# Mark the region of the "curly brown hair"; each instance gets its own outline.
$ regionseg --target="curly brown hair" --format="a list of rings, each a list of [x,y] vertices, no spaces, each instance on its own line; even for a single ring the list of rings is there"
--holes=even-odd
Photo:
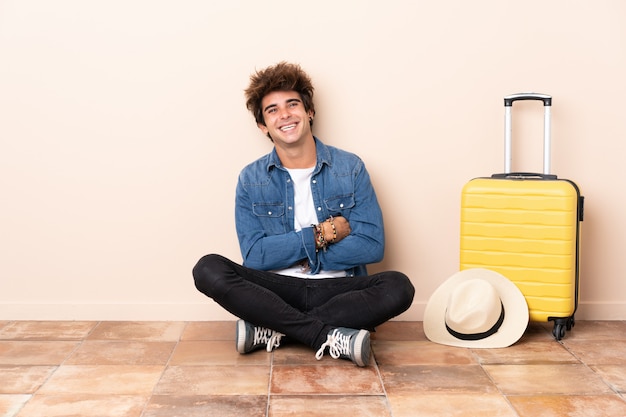
[[[264,97],[270,93],[277,91],[294,91],[298,93],[301,98],[306,111],[310,111],[315,114],[313,99],[314,89],[310,78],[299,65],[283,61],[259,71],[250,76],[250,85],[245,91],[247,109],[254,115],[257,124],[265,125],[262,107],[262,101]],[[310,121],[312,125],[312,118]]]

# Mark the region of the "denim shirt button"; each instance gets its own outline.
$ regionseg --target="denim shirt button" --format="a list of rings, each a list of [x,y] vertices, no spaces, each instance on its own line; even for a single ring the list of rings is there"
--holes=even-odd
[[[321,207],[318,207],[317,210],[320,211],[321,211]]]
[[[313,181],[312,179],[312,183],[315,184],[318,182],[314,179]]]
[[[272,215],[272,212],[270,211],[269,210],[268,215]]]
[[[340,208],[343,208],[344,206],[344,205],[342,202],[340,205]]]
[[[293,210],[292,206],[290,206],[289,205],[288,210]]]

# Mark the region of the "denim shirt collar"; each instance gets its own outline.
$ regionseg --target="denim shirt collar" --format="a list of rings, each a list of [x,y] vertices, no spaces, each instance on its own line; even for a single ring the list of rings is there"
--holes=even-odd
[[[323,144],[321,140],[314,136],[314,140],[316,145],[316,156],[317,160],[315,172],[316,173],[320,170],[324,163],[328,165],[332,167],[332,159],[331,154],[327,146]],[[268,156],[267,165],[267,171],[270,171],[274,167],[284,169],[283,165],[279,158],[275,146],[272,151]]]

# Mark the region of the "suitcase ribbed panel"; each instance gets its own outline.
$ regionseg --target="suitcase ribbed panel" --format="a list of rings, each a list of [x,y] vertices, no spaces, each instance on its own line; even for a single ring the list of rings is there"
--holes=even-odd
[[[463,189],[461,207],[460,269],[477,268],[487,268],[503,274],[516,284],[525,296],[529,307],[530,319],[534,321],[547,321],[549,317],[570,317],[576,309],[578,214],[578,190],[567,180],[525,180],[478,178],[468,182]]]

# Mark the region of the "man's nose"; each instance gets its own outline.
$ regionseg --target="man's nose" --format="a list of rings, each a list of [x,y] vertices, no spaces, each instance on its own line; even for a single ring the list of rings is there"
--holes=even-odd
[[[284,107],[279,109],[279,116],[281,119],[286,118],[290,116],[290,112],[288,108],[286,107]]]

